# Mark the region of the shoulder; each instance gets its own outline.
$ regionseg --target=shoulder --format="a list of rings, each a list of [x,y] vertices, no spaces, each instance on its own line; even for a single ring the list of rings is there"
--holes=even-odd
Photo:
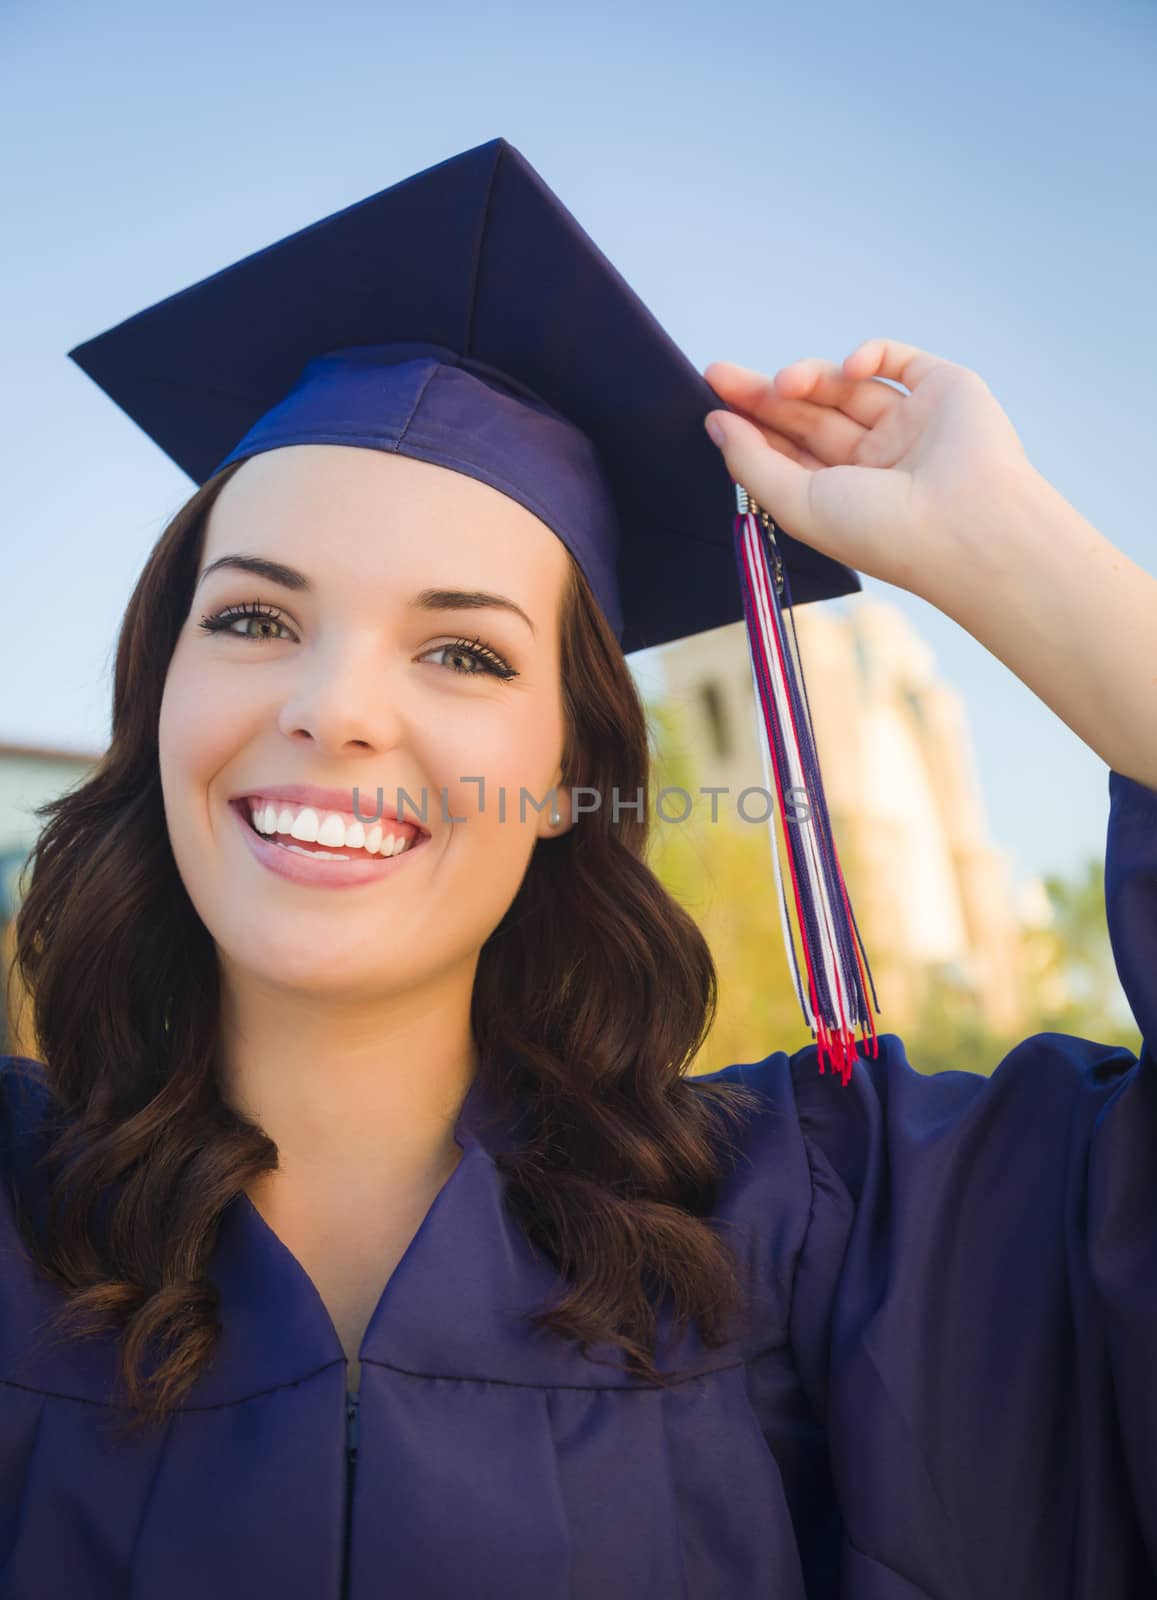
[[[958,1068],[926,1075],[913,1065],[900,1035],[878,1034],[876,1054],[858,1057],[846,1085],[835,1072],[819,1072],[817,1045],[773,1053],[754,1063],[737,1063],[695,1080],[706,1084],[735,1082],[753,1091],[758,1108],[731,1140],[737,1155],[719,1192],[723,1214],[743,1219],[759,1233],[766,1253],[774,1231],[781,1249],[803,1249],[808,1229],[842,1247],[859,1203],[870,1198],[876,1205],[909,1189],[925,1201],[954,1162],[978,1185],[1011,1173],[1042,1178],[1042,1166],[1061,1164],[1074,1141],[1088,1140],[1112,1115],[1114,1103],[1141,1089],[1139,1063],[1128,1050],[1058,1033],[1035,1034],[1012,1047],[988,1075]]]
[[[746,1090],[749,1100],[735,1111],[720,1116],[720,1125],[725,1135],[723,1148],[732,1159],[729,1165],[756,1177],[760,1167],[776,1159],[788,1161],[800,1150],[800,1134],[795,1086],[795,1058],[778,1050],[757,1061],[734,1063],[710,1073],[694,1075],[690,1080],[698,1089],[710,1092],[716,1086],[733,1086]]]
[[[38,1122],[52,1099],[45,1063],[28,1057],[0,1054],[0,1131],[6,1133],[11,1129],[22,1132],[30,1120]]]
[[[749,1146],[797,1136],[806,1147],[840,1141],[841,1136],[858,1143],[889,1135],[897,1139],[933,1138],[971,1120],[1026,1110],[1062,1117],[1083,1105],[1098,1111],[1136,1077],[1140,1062],[1128,1049],[1056,1032],[1041,1032],[1012,1046],[988,1075],[963,1068],[924,1073],[911,1062],[904,1040],[892,1032],[876,1036],[876,1054],[858,1056],[846,1085],[833,1071],[820,1072],[815,1043],[789,1054],[780,1050],[752,1063],[737,1063],[694,1079],[698,1084],[737,1083],[754,1092],[758,1106],[743,1137]]]
[[[1139,1061],[1128,1050],[1058,1033],[1040,1033],[1015,1044],[988,1075],[960,1069],[923,1074],[910,1062],[904,1040],[896,1034],[878,1034],[876,1055],[857,1058],[847,1084],[833,1072],[819,1073],[816,1045],[727,1067],[703,1081],[740,1082],[755,1092],[759,1108],[736,1141],[740,1156],[719,1188],[720,1216],[735,1225],[761,1309],[760,1335],[768,1347],[789,1337],[815,1394],[826,1389],[826,1355],[838,1295],[845,1330],[859,1328],[885,1292],[897,1306],[921,1305],[930,1264],[949,1242],[954,1271],[963,1282],[983,1281],[998,1247],[1011,1262],[1008,1279],[1028,1284],[1063,1241],[1048,1221],[1080,1210],[1082,1174],[1088,1173],[1092,1222],[1125,1214],[1137,1218],[1136,1239],[1157,1237],[1157,1165],[1152,1158],[1152,1130],[1157,1112],[1157,1064],[1147,1052]],[[1009,1234],[1008,1218],[1028,1219]]]
[[[814,1202],[812,1162],[801,1131],[795,1091],[793,1058],[779,1050],[758,1061],[734,1063],[711,1073],[693,1075],[691,1081],[700,1088],[734,1084],[748,1091],[753,1103],[734,1118],[723,1116],[718,1180],[711,1220],[737,1261],[753,1318],[742,1340],[742,1354],[747,1360],[786,1342],[797,1265],[808,1233]]]
[[[54,1104],[44,1063],[22,1056],[0,1056],[0,1178],[8,1186],[27,1172],[39,1151],[48,1125],[48,1116]]]

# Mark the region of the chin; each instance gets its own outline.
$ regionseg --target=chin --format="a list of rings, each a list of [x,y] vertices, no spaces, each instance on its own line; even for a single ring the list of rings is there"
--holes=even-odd
[[[398,983],[397,962],[392,960],[391,941],[375,940],[371,951],[363,929],[350,939],[348,949],[336,950],[330,940],[327,960],[318,959],[318,940],[263,942],[259,959],[254,959],[253,943],[262,939],[258,929],[239,953],[232,938],[227,946],[218,941],[223,966],[240,982],[257,983],[270,988],[290,991],[304,998],[354,1002],[382,995]],[[406,974],[406,985],[413,980]]]

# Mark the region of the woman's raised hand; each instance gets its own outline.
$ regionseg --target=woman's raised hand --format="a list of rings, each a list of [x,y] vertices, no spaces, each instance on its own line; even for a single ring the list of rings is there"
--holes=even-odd
[[[720,360],[706,367],[704,377],[729,410],[710,412],[706,422],[720,421],[725,437],[720,447],[730,473],[790,535],[861,572],[893,583],[936,603],[952,591],[963,563],[992,558],[991,540],[1001,538],[1002,501],[1019,493],[1025,479],[1035,475],[1013,426],[982,378],[972,370],[894,340],[865,340],[841,365],[816,358],[801,359],[769,376]]]

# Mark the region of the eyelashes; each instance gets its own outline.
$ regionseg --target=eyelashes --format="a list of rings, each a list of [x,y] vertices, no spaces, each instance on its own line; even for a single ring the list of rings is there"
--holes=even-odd
[[[480,671],[505,680],[515,677],[519,674],[496,652],[477,637],[473,640],[459,639],[450,644],[433,647],[425,655],[439,652],[454,653],[472,658],[479,666],[466,669],[457,666],[450,669],[462,675],[479,675]]]
[[[235,630],[235,623],[243,620],[258,619],[273,629],[282,628],[290,632],[278,608],[255,602],[245,602],[202,617],[197,627],[207,635],[231,633],[235,636],[255,643],[276,642],[276,634],[269,632],[251,634]],[[506,659],[479,638],[459,638],[450,643],[433,647],[423,655],[440,652],[472,660],[476,664],[469,667],[451,666],[450,670],[461,676],[489,675],[506,681],[519,675]]]
[[[263,606],[255,602],[246,603],[225,608],[218,612],[203,616],[197,627],[209,634],[231,631],[233,623],[241,618],[260,617],[278,626],[287,627],[280,619],[282,614],[275,608]],[[270,636],[256,636],[259,640]]]

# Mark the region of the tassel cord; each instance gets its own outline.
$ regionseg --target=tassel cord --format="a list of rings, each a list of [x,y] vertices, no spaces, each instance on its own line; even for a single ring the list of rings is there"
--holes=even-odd
[[[794,616],[789,640],[782,611],[792,608],[790,589],[770,520],[737,484],[740,509],[733,526],[752,670],[758,699],[760,744],[765,780],[774,779],[812,1006],[805,1004],[776,846],[774,817],[769,819],[781,923],[797,996],[809,1027],[817,1036],[821,1073],[829,1057],[847,1085],[857,1054],[853,1018],[871,1031],[870,1055],[877,1056],[877,1039],[867,992],[878,1013],[879,1004],[839,862],[824,791]],[[802,791],[813,806],[807,821],[790,834],[784,789]]]

